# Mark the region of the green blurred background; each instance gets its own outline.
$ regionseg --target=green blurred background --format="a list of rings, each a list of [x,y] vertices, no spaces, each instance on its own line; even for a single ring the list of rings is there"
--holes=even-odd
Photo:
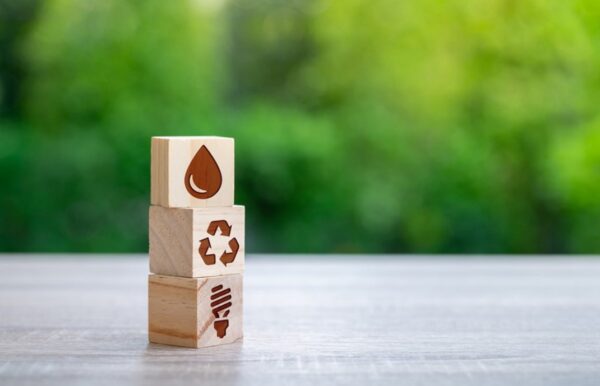
[[[450,0],[343,0],[124,1],[120,0],[0,0],[0,251],[142,252],[147,250],[147,211],[149,203],[149,152],[151,135],[222,135],[236,138],[236,202],[247,206],[248,251],[257,252],[599,253],[600,249],[600,2],[593,0]]]

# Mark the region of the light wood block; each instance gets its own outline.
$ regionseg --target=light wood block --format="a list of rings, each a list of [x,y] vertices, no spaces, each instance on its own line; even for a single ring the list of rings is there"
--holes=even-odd
[[[231,206],[234,202],[234,138],[218,137],[152,137],[151,152],[151,204],[169,207],[210,207]]]
[[[244,233],[245,211],[244,206],[217,207],[203,208],[167,208],[159,206],[151,206],[149,212],[149,242],[150,272],[158,274],[186,277],[200,277],[242,273],[244,268],[245,252],[245,237]]]
[[[184,278],[150,274],[149,278],[148,291],[149,299],[148,314],[149,342],[188,347],[204,347],[231,343],[243,338],[243,300],[242,295],[243,283],[242,274],[229,275],[206,278]]]

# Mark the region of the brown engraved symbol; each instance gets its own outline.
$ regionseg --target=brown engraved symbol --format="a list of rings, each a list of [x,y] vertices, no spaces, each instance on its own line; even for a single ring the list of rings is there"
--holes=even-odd
[[[203,144],[197,152],[191,161],[187,169],[184,180],[187,191],[196,198],[201,199],[207,199],[215,195],[220,189],[222,182],[222,177],[221,172],[214,158],[207,148]]]
[[[229,240],[228,245],[231,251],[224,250],[219,259],[226,267],[228,263],[232,263],[235,259],[239,250],[239,244],[236,238],[234,237]],[[211,248],[210,238],[206,238],[200,240],[199,253],[203,261],[207,265],[214,265],[216,262],[216,255],[208,252]],[[232,228],[226,220],[214,220],[208,225],[207,232],[210,236],[215,236],[217,229],[220,229],[222,236],[230,236]]]
[[[229,325],[227,317],[230,313],[230,308],[232,305],[231,301],[232,297],[230,288],[223,289],[223,285],[217,285],[211,289],[212,294],[210,298],[211,302],[212,313],[216,319],[213,325],[218,337],[222,338],[226,335],[226,331]]]

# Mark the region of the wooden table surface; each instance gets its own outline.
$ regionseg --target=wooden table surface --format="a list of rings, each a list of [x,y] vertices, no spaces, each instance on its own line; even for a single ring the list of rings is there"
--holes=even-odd
[[[245,341],[231,345],[197,350],[147,344],[147,258],[143,255],[100,255],[0,255],[0,385],[138,384],[143,385],[185,384],[220,385],[237,384],[264,385],[304,384],[459,385],[600,385],[600,259],[565,257],[486,257],[266,256],[248,256],[245,277]]]

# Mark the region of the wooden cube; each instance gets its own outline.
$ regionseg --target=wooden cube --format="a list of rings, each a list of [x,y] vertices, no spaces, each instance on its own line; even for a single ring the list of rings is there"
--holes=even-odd
[[[203,347],[231,343],[241,339],[243,335],[242,323],[243,319],[242,278],[240,274],[220,276],[207,278],[184,278],[150,274],[148,287],[149,301],[148,314],[149,342],[188,347]]]
[[[231,206],[234,202],[234,138],[216,137],[152,137],[151,154],[151,204],[169,207],[210,207]]]
[[[151,206],[149,212],[149,242],[150,272],[159,274],[186,277],[200,277],[242,273],[244,268],[245,252],[245,238],[244,234],[245,208],[241,206],[198,208],[167,208],[159,206]]]

